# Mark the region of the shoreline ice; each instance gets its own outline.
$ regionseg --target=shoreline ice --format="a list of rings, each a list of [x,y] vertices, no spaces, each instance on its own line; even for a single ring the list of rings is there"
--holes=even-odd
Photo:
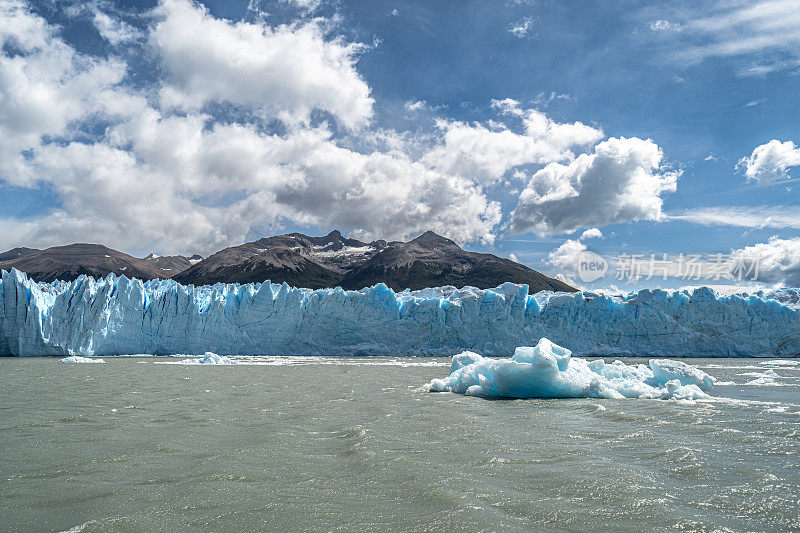
[[[570,349],[577,356],[698,357],[754,357],[785,358],[800,355],[800,290],[786,289],[748,295],[722,296],[707,288],[684,291],[644,290],[621,297],[589,292],[567,293],[540,292],[529,296],[527,286],[507,283],[493,289],[443,287],[396,293],[382,284],[357,291],[297,289],[284,284],[219,284],[212,286],[183,286],[172,280],[142,281],[114,275],[99,279],[83,276],[72,282],[36,283],[20,271],[3,272],[0,287],[0,355],[43,356],[152,354],[157,355],[182,354],[200,356],[208,351],[221,355],[310,355],[314,356],[409,355],[448,356],[468,350],[492,356],[512,356],[516,347],[535,345],[543,336]]]

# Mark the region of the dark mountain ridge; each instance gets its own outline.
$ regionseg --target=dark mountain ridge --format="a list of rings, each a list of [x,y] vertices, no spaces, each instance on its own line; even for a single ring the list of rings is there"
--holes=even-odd
[[[192,265],[193,261],[182,256],[157,257],[152,254],[148,258],[140,259],[102,245],[79,243],[39,250],[27,248],[16,248],[0,254],[0,270],[10,271],[12,267],[24,272],[35,281],[50,282],[57,280],[71,281],[83,274],[101,278],[111,273],[144,279],[166,279]]]
[[[272,237],[222,250],[175,276],[175,280],[185,284],[201,285],[222,282],[260,282],[268,279],[274,282],[286,282],[291,285],[312,288],[340,286],[345,289],[358,289],[382,282],[396,291],[446,285],[464,286],[469,285],[481,288],[491,288],[507,281],[528,285],[531,292],[542,290],[571,291],[575,289],[560,281],[546,276],[521,264],[489,254],[465,251],[454,242],[430,231],[408,242],[390,242],[379,240],[368,243],[343,237],[340,232],[335,231],[323,237],[310,237],[297,233]]]
[[[430,231],[406,243],[393,243],[361,265],[347,272],[342,281],[342,287],[369,286],[382,281],[394,289],[408,288],[415,290],[436,285],[475,286],[481,288],[495,287],[506,281],[528,285],[532,293],[541,290],[570,291],[576,290],[566,284],[513,261],[490,254],[465,251],[452,241]]]
[[[76,244],[39,250],[19,248],[0,254],[0,269],[17,268],[38,281],[71,280],[82,274],[101,277],[111,273],[144,279],[159,279],[172,278],[183,284],[205,285],[217,283],[284,282],[296,287],[319,288],[340,286],[345,289],[359,289],[382,282],[397,291],[447,285],[492,288],[504,282],[527,284],[531,293],[542,290],[575,291],[572,287],[523,265],[491,254],[465,251],[453,241],[429,231],[408,242],[378,240],[369,242],[344,237],[339,231],[333,231],[326,236],[312,237],[299,233],[274,236],[223,249],[208,257],[160,256],[153,254],[141,259],[97,244]]]

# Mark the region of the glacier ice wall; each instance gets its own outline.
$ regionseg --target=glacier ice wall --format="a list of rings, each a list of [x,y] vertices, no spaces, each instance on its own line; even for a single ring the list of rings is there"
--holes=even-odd
[[[614,297],[586,292],[575,294],[543,292],[528,296],[527,286],[507,283],[491,290],[446,287],[396,293],[381,284],[355,292],[338,289],[308,290],[270,283],[242,285],[184,286],[170,280],[145,282],[111,275],[99,280],[83,276],[72,282],[36,283],[19,271],[3,272],[0,288],[0,354],[35,355],[202,354],[209,351],[222,355],[452,355],[469,349],[487,355],[510,356],[518,346],[533,346],[544,336],[578,355],[695,356],[760,356],[783,357],[800,355],[800,297],[794,288],[749,295],[720,296],[708,288],[685,291],[643,290],[635,294]]]

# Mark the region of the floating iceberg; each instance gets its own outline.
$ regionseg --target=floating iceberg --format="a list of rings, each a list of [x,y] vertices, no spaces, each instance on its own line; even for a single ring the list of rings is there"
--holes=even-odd
[[[511,359],[493,359],[471,352],[464,352],[452,358],[450,375],[443,379],[435,379],[426,385],[427,390],[434,392],[451,392],[474,396],[501,398],[639,398],[662,399],[705,399],[713,386],[713,378],[700,370],[679,361],[665,360],[651,360],[648,365],[627,365],[619,361],[606,365],[602,359],[589,362],[582,359],[572,358],[569,350],[554,344],[543,337],[535,347],[517,347]]]
[[[231,365],[236,363],[233,359],[210,352],[206,352],[202,358],[193,358],[182,360],[181,363],[189,365],[201,364],[206,365]]]
[[[746,295],[722,296],[707,288],[684,291],[645,290],[625,296],[611,296],[589,292],[528,294],[527,286],[507,283],[493,289],[443,287],[397,293],[382,284],[357,291],[297,289],[284,284],[219,284],[212,286],[184,286],[172,280],[143,281],[110,275],[102,280],[83,276],[72,282],[36,283],[20,271],[3,272],[0,287],[0,355],[41,356],[153,354],[158,355],[213,353],[223,355],[428,355],[447,356],[467,350],[494,356],[511,356],[517,346],[531,346],[544,336],[572,350],[575,355],[669,357],[696,356],[743,356],[790,357],[800,355],[800,292],[792,289]]]
[[[783,386],[783,384],[778,382],[777,379],[782,378],[774,370],[769,369],[761,373],[756,372],[740,374],[741,375],[755,378],[745,383],[745,385],[768,386]]]
[[[71,356],[59,360],[58,363],[105,363],[104,359],[75,356]]]

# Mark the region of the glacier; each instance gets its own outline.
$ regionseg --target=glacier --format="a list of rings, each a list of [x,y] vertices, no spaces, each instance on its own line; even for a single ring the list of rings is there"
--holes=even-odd
[[[450,356],[467,350],[493,356],[511,356],[517,347],[535,345],[543,336],[570,349],[575,356],[711,357],[732,356],[794,357],[800,354],[800,292],[794,289],[725,296],[706,288],[684,291],[648,290],[617,296],[590,292],[566,293],[542,292],[530,295],[527,286],[507,283],[493,289],[443,287],[396,293],[382,284],[356,291],[293,288],[285,284],[219,284],[211,286],[184,286],[172,280],[141,280],[112,275],[99,279],[83,276],[71,282],[37,283],[18,270],[3,272],[0,287],[0,354],[20,356],[78,356],[139,354],[234,355],[419,355]]]
[[[629,398],[697,400],[710,397],[707,393],[713,388],[713,378],[702,371],[680,361],[668,360],[651,360],[648,365],[627,365],[620,361],[608,365],[601,359],[590,361],[571,357],[571,351],[542,338],[535,347],[518,347],[510,359],[489,358],[467,351],[453,357],[449,376],[443,379],[434,379],[424,387],[430,392],[452,392],[466,395],[493,398],[599,398],[616,399]]]

